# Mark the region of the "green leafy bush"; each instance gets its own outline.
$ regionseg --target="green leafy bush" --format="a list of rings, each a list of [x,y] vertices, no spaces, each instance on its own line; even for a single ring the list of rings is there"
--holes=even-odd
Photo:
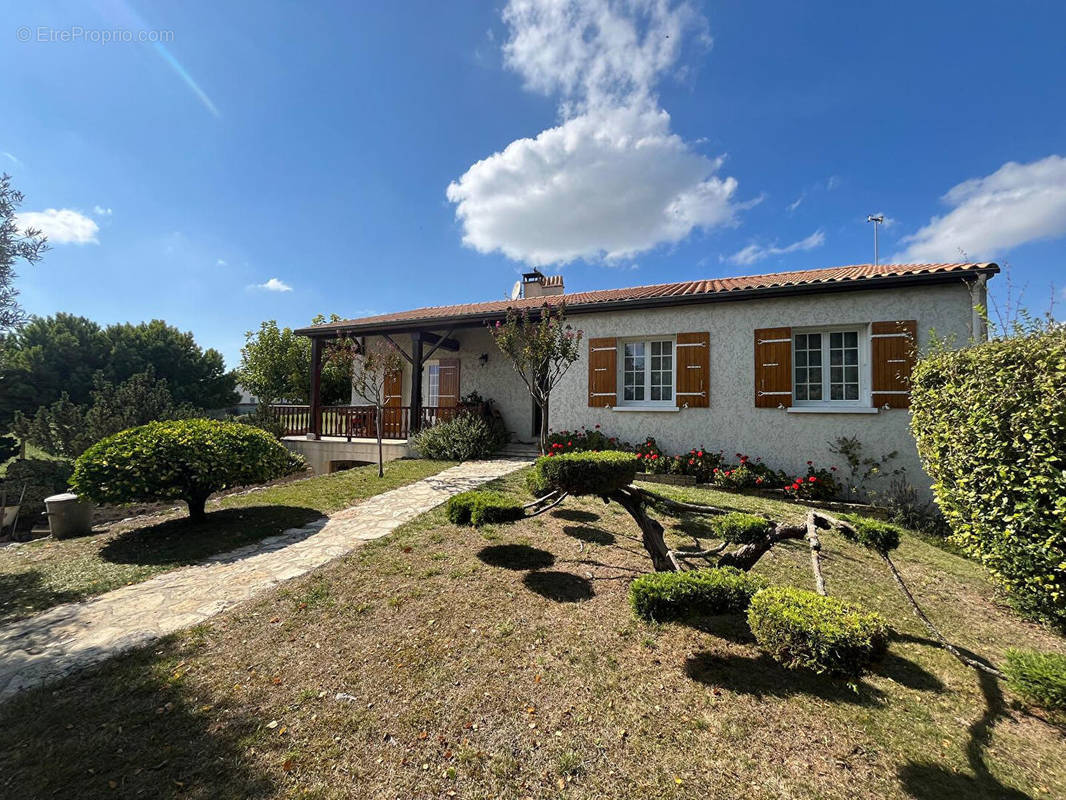
[[[576,496],[587,495],[606,495],[619,488],[629,485],[636,475],[638,458],[633,454],[612,451],[596,453],[577,453],[540,457],[536,463],[536,469],[540,471],[549,486]]]
[[[658,572],[639,577],[630,584],[629,597],[631,606],[638,617],[651,621],[664,621],[680,619],[695,615],[710,615],[742,611],[747,608],[754,594],[768,585],[766,578],[730,567],[680,572]]]
[[[731,512],[723,515],[708,518],[707,523],[710,529],[720,538],[731,543],[744,544],[763,539],[769,531],[771,524],[769,520],[757,515],[740,512]]]
[[[506,432],[501,426],[494,426],[481,416],[468,413],[460,413],[450,420],[444,421],[421,431],[412,438],[412,444],[422,456],[429,459],[463,461],[484,458],[499,450],[506,442]]]
[[[952,351],[940,348],[918,362],[912,376],[911,424],[923,465],[933,480],[936,499],[953,532],[952,539],[969,554],[979,559],[1006,588],[1015,605],[1026,614],[1045,617],[1066,626],[1066,402],[1066,327],[1049,328],[1004,340],[996,340]]]
[[[446,512],[449,520],[454,524],[470,524],[477,527],[487,524],[510,522],[521,518],[525,515],[522,506],[513,496],[500,492],[488,490],[472,490],[449,498],[446,505]]]
[[[19,442],[14,436],[8,435],[0,436],[0,466],[17,454],[20,448]]]
[[[619,440],[615,437],[610,437],[600,431],[600,426],[596,425],[593,429],[585,428],[578,430],[563,430],[549,433],[545,445],[546,451],[559,453],[615,450],[630,451],[634,448],[629,443]]]
[[[1066,711],[1066,655],[1014,649],[1007,650],[1004,668],[1010,688],[1030,703],[1055,711]]]
[[[528,491],[536,498],[542,497],[553,491],[539,465],[536,465],[526,473],[525,480],[525,484]]]
[[[38,516],[45,510],[44,499],[49,496],[68,491],[68,486],[73,472],[72,462],[61,460],[36,459],[19,459],[10,463],[2,480],[7,502],[13,504],[17,502],[25,484],[26,490],[20,510],[18,528],[30,528]]]
[[[789,587],[770,587],[759,592],[753,597],[748,610],[748,622],[758,644],[776,660],[789,668],[805,668],[851,678],[859,677],[885,651],[888,628],[881,617],[858,606],[808,591]]]
[[[849,523],[854,528],[854,534],[843,528],[843,532],[846,537],[851,539],[868,548],[880,553],[887,553],[899,547],[902,530],[896,525],[891,523],[852,514],[841,515],[841,519]]]
[[[304,461],[263,431],[237,423],[196,419],[153,423],[120,432],[93,445],[76,461],[72,484],[77,493],[101,503],[182,499],[188,504],[192,520],[203,520],[205,502],[210,494],[224,489],[268,481],[302,469]]]

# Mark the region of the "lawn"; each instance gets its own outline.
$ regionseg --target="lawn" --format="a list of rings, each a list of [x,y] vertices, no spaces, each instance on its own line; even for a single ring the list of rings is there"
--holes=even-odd
[[[7,622],[59,604],[80,600],[181,567],[304,524],[370,497],[434,474],[454,464],[427,460],[400,460],[387,463],[383,480],[377,477],[377,466],[367,466],[217,498],[208,504],[209,517],[203,524],[190,524],[184,509],[113,524],[105,532],[76,539],[56,540],[49,538],[0,548],[0,623]]]
[[[883,666],[853,689],[824,676],[786,671],[759,654],[741,618],[715,617],[690,625],[650,625],[633,620],[625,600],[629,580],[650,569],[631,519],[615,506],[592,500],[572,500],[541,518],[480,530],[449,526],[440,507],[333,563],[200,626],[0,706],[0,787],[11,796],[87,797],[460,798],[1009,798],[1066,796],[1063,733],[1018,708],[998,684],[976,675],[926,639],[877,558],[834,535],[824,536],[825,571],[830,592],[880,610],[897,630]],[[962,646],[997,661],[1011,644],[1064,651],[1064,639],[1022,620],[998,602],[978,565],[908,537],[896,560],[927,610]],[[756,567],[777,582],[810,586],[809,555],[803,542],[788,542]],[[786,503],[692,490],[662,489],[706,502],[802,515],[806,510]],[[521,472],[498,483],[522,495]]]

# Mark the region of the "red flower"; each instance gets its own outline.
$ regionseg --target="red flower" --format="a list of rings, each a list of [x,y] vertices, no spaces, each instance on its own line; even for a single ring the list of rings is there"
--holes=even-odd
[[[816,477],[814,476],[810,476],[808,479],[809,482],[812,483],[816,482]]]
[[[697,454],[698,456],[702,458],[704,454],[703,455],[703,451],[699,451]]]
[[[572,441],[568,441],[567,444],[568,447],[571,447],[573,445]]]
[[[717,468],[713,468],[713,474],[717,474],[719,471],[719,469]]]
[[[600,424],[596,424],[595,427],[595,429],[600,429]]]
[[[694,464],[694,460],[693,459],[689,459],[688,462],[689,465],[693,465]]]
[[[756,480],[756,484],[761,484],[763,483],[763,479],[762,477],[758,477]]]
[[[651,454],[651,458],[654,460],[658,459],[658,454]]]
[[[806,462],[808,466],[812,465],[814,463],[810,460]]]
[[[833,465],[830,469],[835,472],[838,469],[834,466]]]

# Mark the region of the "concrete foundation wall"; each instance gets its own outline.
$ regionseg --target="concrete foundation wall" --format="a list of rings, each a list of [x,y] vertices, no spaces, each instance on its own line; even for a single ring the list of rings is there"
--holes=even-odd
[[[342,439],[329,439],[313,440],[302,437],[286,437],[281,441],[289,450],[301,454],[316,475],[328,474],[333,471],[336,462],[355,462],[376,463],[378,456],[376,439],[359,439],[349,442]],[[389,461],[414,455],[406,441],[383,440],[383,460]]]

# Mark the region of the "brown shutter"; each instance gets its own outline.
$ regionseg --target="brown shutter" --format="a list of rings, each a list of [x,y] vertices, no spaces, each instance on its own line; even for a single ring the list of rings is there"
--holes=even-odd
[[[792,405],[792,338],[790,326],[779,328],[756,329],[754,333],[755,381],[755,407],[776,408],[780,405],[787,407]]]
[[[917,341],[917,322],[913,320],[873,322],[871,332],[872,403],[874,407],[908,408],[910,404],[910,376],[914,364]]]
[[[588,384],[589,390],[588,407],[609,407],[617,404],[616,368],[617,340],[613,338],[590,338],[588,342],[589,350]]]
[[[439,372],[439,407],[446,408],[458,406],[459,394],[460,361],[456,358],[443,358],[438,360]]]
[[[705,332],[677,333],[676,344],[676,403],[678,407],[704,408],[709,407],[709,333]]]

